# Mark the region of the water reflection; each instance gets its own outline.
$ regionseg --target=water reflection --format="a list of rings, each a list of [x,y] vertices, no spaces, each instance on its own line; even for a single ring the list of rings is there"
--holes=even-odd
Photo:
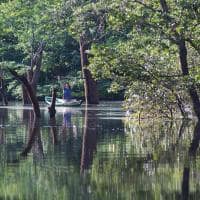
[[[29,119],[28,128],[29,126],[28,140],[26,145],[21,154],[21,156],[27,156],[28,152],[29,154],[32,149],[33,156],[35,159],[39,159],[39,160],[43,158],[44,154],[43,153],[43,148],[41,139],[40,128],[40,119],[35,116],[33,112],[34,111],[28,111],[29,113]]]
[[[189,194],[190,194],[189,190],[190,174],[190,165],[195,161],[195,157],[197,152],[198,146],[199,148],[200,136],[200,121],[198,121],[194,129],[194,132],[192,142],[189,148],[188,155],[188,157],[186,157],[186,163],[183,172],[182,189],[182,199],[185,200],[189,199]]]
[[[76,138],[77,136],[76,125],[74,124],[72,124],[72,109],[68,108],[64,110],[63,115],[63,122],[62,129],[63,139],[66,140],[67,136],[72,136]]]
[[[81,165],[80,170],[82,174],[86,168],[87,170],[92,163],[93,157],[94,152],[96,151],[97,139],[97,113],[96,109],[88,110],[88,109],[86,106],[84,113],[85,113],[84,120],[84,128],[83,133],[82,148],[81,161]]]
[[[65,110],[65,112],[63,114],[63,125],[65,128],[69,128],[72,127],[71,116],[72,115],[71,110]]]
[[[42,117],[40,121],[35,119],[31,110],[1,109],[0,116],[0,136],[1,141],[0,150],[0,199],[33,199],[34,196],[37,199],[110,199],[142,199],[199,199],[200,195],[199,190],[199,167],[200,160],[198,148],[200,137],[199,131],[200,127],[199,123],[195,126],[194,122],[190,121],[162,121],[157,120],[145,122],[140,124],[131,122],[124,123],[123,114],[118,107],[108,105],[104,106],[71,109],[65,108],[61,108],[57,110],[56,118],[49,120],[48,111],[42,108]],[[27,159],[22,158],[23,155]]]
[[[49,121],[50,130],[51,134],[52,142],[55,146],[56,145],[58,144],[58,130],[56,122],[56,118],[54,117],[52,118],[50,118]]]

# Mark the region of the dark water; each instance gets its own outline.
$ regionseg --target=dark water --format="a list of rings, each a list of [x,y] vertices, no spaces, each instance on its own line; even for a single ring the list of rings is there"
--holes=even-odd
[[[84,107],[78,108],[61,108],[57,109],[56,121],[49,121],[47,109],[42,107],[42,117],[40,121],[36,121],[30,108],[16,107],[0,108],[0,199],[38,199],[101,200],[163,199],[200,199],[200,163],[199,154],[200,126],[198,123],[178,120],[173,121],[149,119],[139,125],[135,122],[126,120],[125,115],[119,103],[105,103],[95,107],[89,107],[86,111]]]

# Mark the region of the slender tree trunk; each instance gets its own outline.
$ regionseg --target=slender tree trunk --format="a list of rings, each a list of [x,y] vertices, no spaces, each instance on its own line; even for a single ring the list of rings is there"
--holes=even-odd
[[[30,105],[31,103],[31,101],[27,92],[26,91],[25,87],[22,85],[22,97],[23,105]],[[32,71],[33,67],[30,68],[32,69],[28,69],[25,76],[26,76],[29,83],[31,83],[33,76],[33,69]]]
[[[160,0],[160,3],[164,13],[165,11],[167,13],[169,11],[167,3],[165,0]]]
[[[31,102],[27,93],[24,85],[22,85],[22,99],[23,105],[30,105],[31,103]]]
[[[175,95],[178,107],[180,111],[183,118],[188,118],[188,112],[186,112],[184,104],[181,97],[177,94],[175,92]]]
[[[186,46],[185,41],[184,39],[180,39],[179,44],[178,42],[179,51],[180,63],[183,76],[189,76],[189,70],[187,60],[187,50]],[[199,120],[200,118],[200,103],[199,96],[198,94],[194,83],[190,83],[192,84],[188,86],[189,95],[190,95],[193,105],[194,111]]]
[[[3,78],[0,78],[0,93],[2,97],[2,100],[4,105],[8,105],[8,103],[6,91],[5,87],[4,80]]]
[[[183,76],[189,76],[189,71],[187,59],[187,50],[186,46],[185,39],[174,30],[174,32],[176,36],[176,40],[179,50],[179,52],[180,64]],[[200,118],[200,103],[199,96],[194,83],[190,83],[192,84],[188,86],[188,92],[191,98],[193,104],[193,108],[195,113],[199,120]],[[166,0],[160,0],[160,4],[162,8],[163,13],[170,13],[169,8]]]
[[[39,79],[41,66],[42,62],[42,58],[44,46],[45,45],[44,43],[40,43],[36,52],[32,55],[31,60],[31,65],[30,69],[27,70],[26,77],[29,83],[32,87],[32,88],[36,95],[37,88],[37,84]],[[23,105],[27,105],[31,104],[31,101],[27,92],[26,93],[26,89],[22,86],[22,95]],[[33,70],[34,66],[36,68]]]
[[[89,69],[87,69],[88,63],[89,65],[88,56],[85,51],[88,50],[88,45],[84,44],[84,40],[81,36],[80,38],[80,49],[81,61],[82,71],[84,78],[84,82],[85,96],[86,104],[98,104],[99,102],[98,92],[97,87],[97,83],[93,78],[91,73]]]

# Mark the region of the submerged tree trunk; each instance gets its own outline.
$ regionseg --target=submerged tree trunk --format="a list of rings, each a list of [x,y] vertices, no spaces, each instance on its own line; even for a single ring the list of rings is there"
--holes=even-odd
[[[56,101],[56,90],[54,87],[52,90],[52,99],[50,107],[48,107],[49,115],[50,115],[50,119],[55,118],[56,111],[55,107]]]
[[[84,78],[84,82],[85,96],[86,104],[98,104],[99,102],[98,92],[97,87],[97,83],[93,78],[91,73],[89,69],[87,69],[87,67],[89,63],[88,58],[88,54],[87,56],[86,50],[88,50],[88,45],[85,44],[84,41],[83,37],[80,37],[80,47],[81,63],[82,71]]]

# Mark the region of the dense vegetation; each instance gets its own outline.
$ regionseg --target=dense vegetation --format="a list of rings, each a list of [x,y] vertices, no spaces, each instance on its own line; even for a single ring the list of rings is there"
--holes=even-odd
[[[170,115],[177,109],[186,117],[188,105],[192,105],[197,116],[200,117],[199,87],[200,75],[199,71],[200,33],[199,21],[200,4],[199,0],[182,0],[178,1],[164,0],[145,1],[139,0],[64,0],[33,0],[15,0],[13,1],[1,1],[0,26],[0,58],[2,69],[9,67],[17,69],[20,73],[24,73],[29,65],[31,56],[35,51],[39,42],[44,41],[46,45],[44,51],[38,92],[38,96],[45,96],[52,84],[57,84],[57,75],[69,79],[77,92],[78,96],[82,96],[79,91],[83,91],[83,82],[81,71],[79,41],[83,41],[86,47],[89,60],[88,66],[94,78],[99,81],[100,94],[104,97],[108,95],[105,90],[117,92],[121,94],[125,91],[127,109],[138,111],[140,115],[144,113]],[[16,97],[21,95],[21,88],[7,72],[6,79],[9,93]]]

